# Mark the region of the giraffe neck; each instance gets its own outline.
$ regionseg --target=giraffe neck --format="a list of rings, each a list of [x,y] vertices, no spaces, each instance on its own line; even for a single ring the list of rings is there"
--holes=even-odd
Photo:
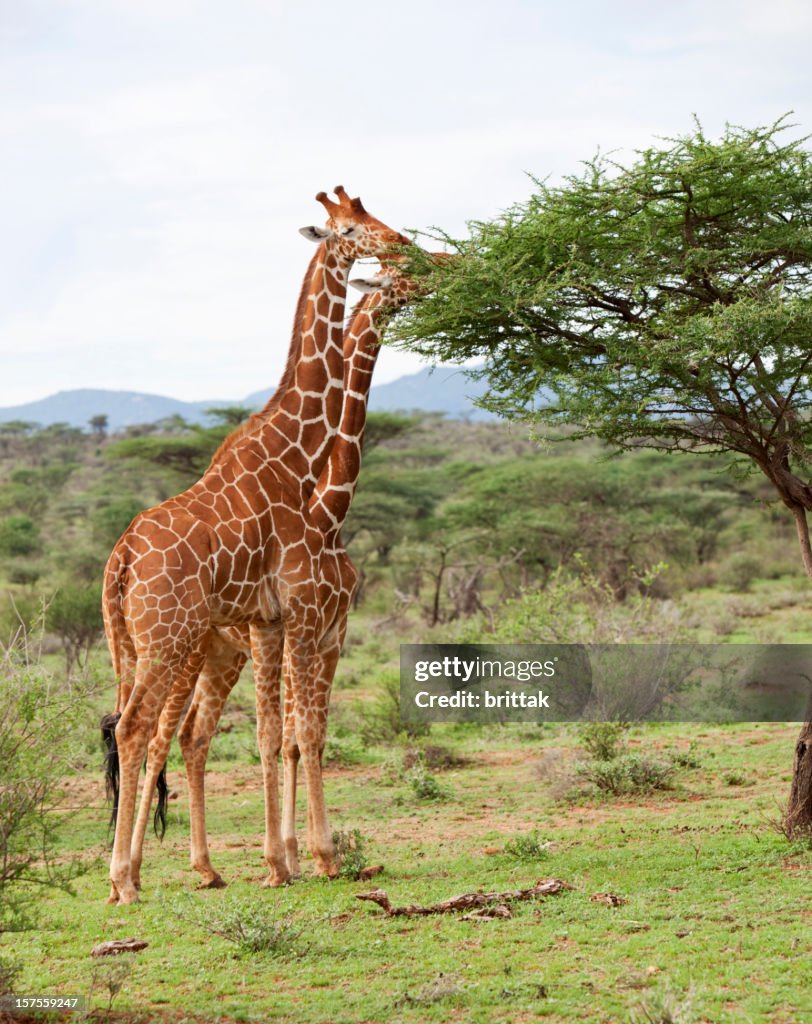
[[[324,467],[340,420],[343,401],[343,327],[347,280],[353,261],[338,255],[324,242],[314,255],[304,279],[297,306],[286,366],[277,389],[264,408],[250,417],[225,440],[212,458],[209,471],[219,465],[239,442],[249,436],[256,439],[274,469],[287,476],[290,483],[301,491],[302,503],[306,504]]]
[[[325,534],[336,537],[344,523],[356,489],[360,472],[368,399],[374,369],[379,351],[384,319],[379,293],[374,293],[365,297],[357,306],[344,340],[344,392],[342,416],[337,435],[310,501],[309,510],[313,524]]]

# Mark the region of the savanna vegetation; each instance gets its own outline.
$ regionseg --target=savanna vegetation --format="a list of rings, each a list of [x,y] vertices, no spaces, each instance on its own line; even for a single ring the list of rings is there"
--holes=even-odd
[[[254,736],[250,668],[233,696],[213,746],[209,786],[213,856],[229,882],[226,892],[198,893],[187,860],[188,823],[180,755],[170,758],[171,811],[167,839],[147,844],[144,900],[134,908],[112,910],[104,904],[108,833],[96,722],[113,697],[98,611],[98,579],[109,548],[137,510],[174,493],[196,477],[236,414],[209,431],[174,421],[115,437],[63,428],[3,427],[0,485],[4,644],[16,637],[4,665],[3,707],[17,706],[22,690],[64,697],[65,738],[39,699],[22,705],[34,716],[29,752],[14,780],[34,763],[53,763],[56,774],[12,847],[39,851],[0,892],[15,922],[1,939],[8,989],[82,995],[97,1018],[337,1021],[514,1020],[803,1020],[808,957],[806,874],[812,861],[803,840],[788,843],[777,824],[791,769],[792,726],[403,726],[398,710],[397,644],[412,641],[643,639],[807,642],[812,601],[794,550],[793,530],[766,483],[711,453],[688,460],[645,450],[616,459],[595,439],[566,439],[547,447],[505,423],[446,422],[436,417],[374,416],[361,484],[345,536],[363,579],[335,686],[328,749],[328,799],[344,856],[342,878],[330,884],[306,877],[284,893],[261,890],[261,779]],[[576,887],[538,902],[516,903],[509,917],[466,922],[461,915],[392,919],[353,897],[380,884],[395,904],[426,904],[465,892],[526,888],[546,876]],[[104,939],[131,937],[150,943],[144,951],[106,961],[88,955]],[[36,620],[44,605],[44,625],[22,637],[19,624]],[[715,964],[724,957],[735,961],[721,984]],[[358,876],[373,864],[384,868],[372,882]]]

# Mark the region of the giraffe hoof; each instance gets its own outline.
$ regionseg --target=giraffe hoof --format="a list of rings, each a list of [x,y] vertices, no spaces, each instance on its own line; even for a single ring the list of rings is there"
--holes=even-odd
[[[199,890],[210,889],[221,889],[227,887],[227,883],[225,881],[219,874],[215,873],[214,877],[206,881],[201,881],[197,887]]]
[[[291,879],[287,871],[283,872],[274,872],[272,871],[262,884],[264,887],[277,888],[282,887],[290,883]]]

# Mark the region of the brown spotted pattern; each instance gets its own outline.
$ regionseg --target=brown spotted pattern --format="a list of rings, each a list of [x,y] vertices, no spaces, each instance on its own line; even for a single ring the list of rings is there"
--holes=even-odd
[[[343,405],[343,318],[348,274],[354,259],[381,256],[407,240],[366,212],[359,201],[337,187],[338,203],[321,193],[317,197],[330,214],[326,229],[307,228],[308,235],[321,244],[307,272],[297,309],[287,366],[278,390],[265,409],[226,440],[201,479],[182,494],[137,516],[115,547],[105,569],[103,608],[106,632],[118,681],[116,741],[120,768],[119,805],[110,871],[112,902],[130,903],[138,899],[131,852],[139,770],[167,700],[188,694],[207,663],[214,627],[248,627],[256,688],[257,729],[263,768],[266,803],[265,853],[271,885],[283,884],[289,876],[280,829],[277,760],[282,741],[280,669],[284,649],[295,716],[295,731],[308,789],[311,851],[319,873],[335,874],[335,854],[325,811],[321,765],[325,712],[318,697],[325,615],[322,564],[329,559],[324,534],[311,523],[306,506],[329,455]]]
[[[375,289],[356,308],[344,340],[344,401],[341,421],[327,461],[309,503],[310,519],[326,538],[319,595],[324,611],[319,649],[318,698],[313,709],[320,725],[319,748],[323,750],[332,680],[345,635],[347,616],[357,581],[356,571],[340,540],[340,531],[350,506],[359,477],[368,396],[380,344],[381,332],[388,314],[408,302],[416,287],[390,263],[379,279],[364,284]],[[201,874],[203,887],[219,887],[225,883],[211,864],[206,837],[204,795],[205,766],[210,743],[225,704],[252,649],[246,627],[223,627],[216,630],[179,735],[189,782],[192,866]],[[288,869],[291,875],[299,874],[295,821],[296,778],[300,752],[296,737],[296,720],[292,687],[286,688],[283,737],[284,793],[282,832]],[[186,706],[187,692],[178,689],[168,701],[149,749],[149,771],[139,813],[133,856],[140,866],[141,843],[147,828],[155,780],[168,755],[172,737]]]

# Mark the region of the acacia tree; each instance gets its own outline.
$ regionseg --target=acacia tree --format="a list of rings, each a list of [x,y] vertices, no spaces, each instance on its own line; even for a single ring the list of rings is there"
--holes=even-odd
[[[444,360],[485,359],[481,374],[491,386],[482,404],[508,417],[532,418],[541,429],[566,424],[577,437],[596,436],[619,450],[646,447],[675,452],[721,452],[735,456],[740,465],[763,472],[795,520],[803,566],[812,579],[812,552],[806,515],[812,508],[809,477],[812,440],[812,164],[803,139],[788,139],[784,117],[771,126],[749,129],[728,126],[718,140],[709,140],[698,123],[688,135],[642,151],[626,165],[599,156],[560,184],[537,182],[534,194],[493,221],[471,223],[469,239],[444,238],[460,256],[447,262],[416,262],[414,270],[427,276],[433,293],[399,317],[389,334],[416,350]],[[798,742],[789,827],[812,827],[812,725],[806,726]]]
[[[101,583],[90,585],[67,583],[57,591],[47,608],[46,623],[49,629],[58,634],[62,642],[66,660],[66,675],[70,678],[74,665],[81,667],[86,663],[91,649],[104,632],[101,611]]]
[[[88,422],[97,441],[101,442],[106,438],[109,425],[109,417],[105,414],[97,414],[90,418]]]

